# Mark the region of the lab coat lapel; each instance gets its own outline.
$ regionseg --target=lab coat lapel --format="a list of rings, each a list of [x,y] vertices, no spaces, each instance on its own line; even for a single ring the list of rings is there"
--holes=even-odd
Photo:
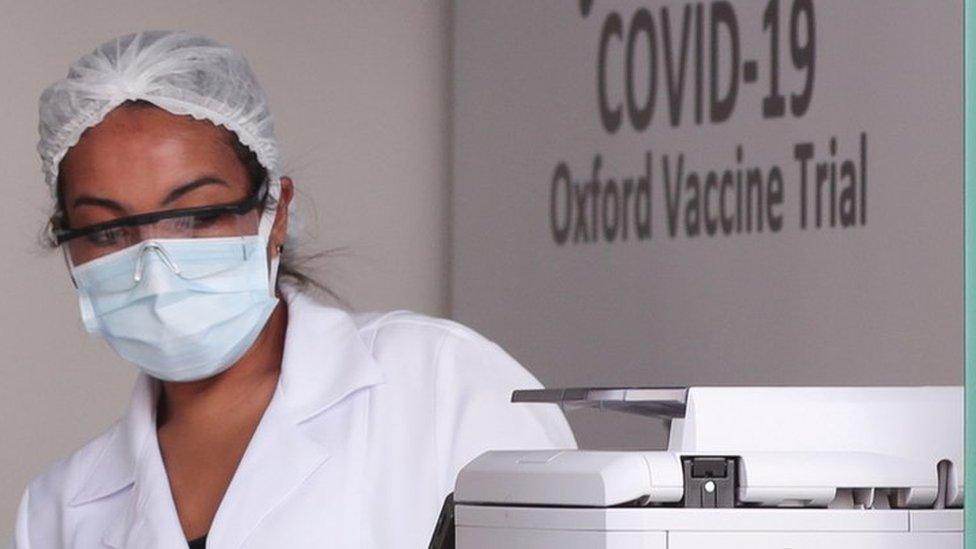
[[[155,420],[155,404],[159,385],[150,378],[142,374],[138,377],[129,410],[123,421],[120,442],[131,460],[118,471],[101,471],[105,479],[127,474],[132,476],[133,491],[128,508],[106,532],[103,541],[110,548],[150,548],[179,547],[186,544],[174,505],[156,437]],[[112,464],[103,460],[98,467],[103,469]],[[97,468],[93,478],[100,472]]]
[[[306,437],[280,408],[269,406],[248,447],[215,516],[208,538],[208,546],[223,548],[236,548],[242,546],[246,539],[268,514],[283,501],[329,459],[329,454],[325,447]]]
[[[283,292],[288,302],[288,326],[278,387],[253,437],[222,501],[208,536],[208,545],[221,548],[240,548],[265,518],[322,467],[329,467],[329,452],[323,443],[311,438],[302,427],[302,423],[323,412],[355,391],[382,382],[381,372],[358,335],[358,330],[348,313],[339,309],[322,306],[290,287],[284,287]]]

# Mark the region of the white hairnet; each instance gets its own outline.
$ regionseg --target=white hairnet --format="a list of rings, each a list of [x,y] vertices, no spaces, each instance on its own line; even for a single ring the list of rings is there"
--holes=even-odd
[[[188,115],[224,126],[236,134],[241,143],[255,152],[259,161],[269,172],[270,181],[276,187],[282,174],[279,148],[267,97],[242,54],[207,37],[187,32],[154,30],[125,35],[105,42],[70,66],[66,77],[45,89],[39,99],[39,151],[46,182],[55,196],[59,164],[69,148],[77,143],[84,130],[97,124],[113,109],[127,100],[146,100],[174,114]]]

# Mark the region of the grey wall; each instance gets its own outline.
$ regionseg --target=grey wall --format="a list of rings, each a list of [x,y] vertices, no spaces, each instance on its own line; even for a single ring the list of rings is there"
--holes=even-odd
[[[124,410],[134,372],[99,342],[86,338],[78,319],[77,304],[60,256],[42,251],[36,242],[50,208],[36,152],[36,98],[45,85],[64,76],[68,64],[110,37],[146,28],[185,28],[205,33],[243,50],[269,93],[288,172],[295,180],[307,234],[307,252],[347,245],[349,252],[320,264],[317,275],[360,309],[407,308],[440,315],[447,311],[446,243],[447,231],[449,4],[446,0],[415,2],[360,1],[198,2],[185,0],[104,2],[4,1],[0,3],[0,70],[3,83],[0,105],[3,199],[0,203],[0,232],[6,236],[4,266],[0,273],[0,353],[0,544],[10,535],[17,501],[28,479],[105,428]]]

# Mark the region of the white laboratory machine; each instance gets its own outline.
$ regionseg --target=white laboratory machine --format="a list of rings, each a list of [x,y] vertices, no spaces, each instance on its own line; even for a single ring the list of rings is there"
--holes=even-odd
[[[697,387],[685,388],[583,389],[515,391],[513,405],[553,401],[567,408],[586,406],[636,413],[670,422],[667,451],[600,451],[582,450],[488,451],[464,467],[457,478],[454,500],[456,546],[460,549],[606,548],[611,549],[962,549],[963,545],[963,389],[959,387],[765,387]]]

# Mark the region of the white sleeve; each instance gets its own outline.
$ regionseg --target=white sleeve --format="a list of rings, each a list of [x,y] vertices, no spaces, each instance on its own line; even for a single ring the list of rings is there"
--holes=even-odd
[[[577,448],[576,440],[562,411],[555,404],[514,404],[510,402],[512,390],[541,388],[539,381],[498,345],[470,330],[451,332],[444,336],[438,353],[437,388],[437,426],[438,454],[444,461],[441,470],[446,473],[441,490],[444,495],[452,491],[458,471],[467,463],[485,451],[496,449],[524,449]]]
[[[18,509],[14,535],[9,545],[10,549],[30,549],[28,522],[28,512],[30,492],[29,488],[25,490]]]

